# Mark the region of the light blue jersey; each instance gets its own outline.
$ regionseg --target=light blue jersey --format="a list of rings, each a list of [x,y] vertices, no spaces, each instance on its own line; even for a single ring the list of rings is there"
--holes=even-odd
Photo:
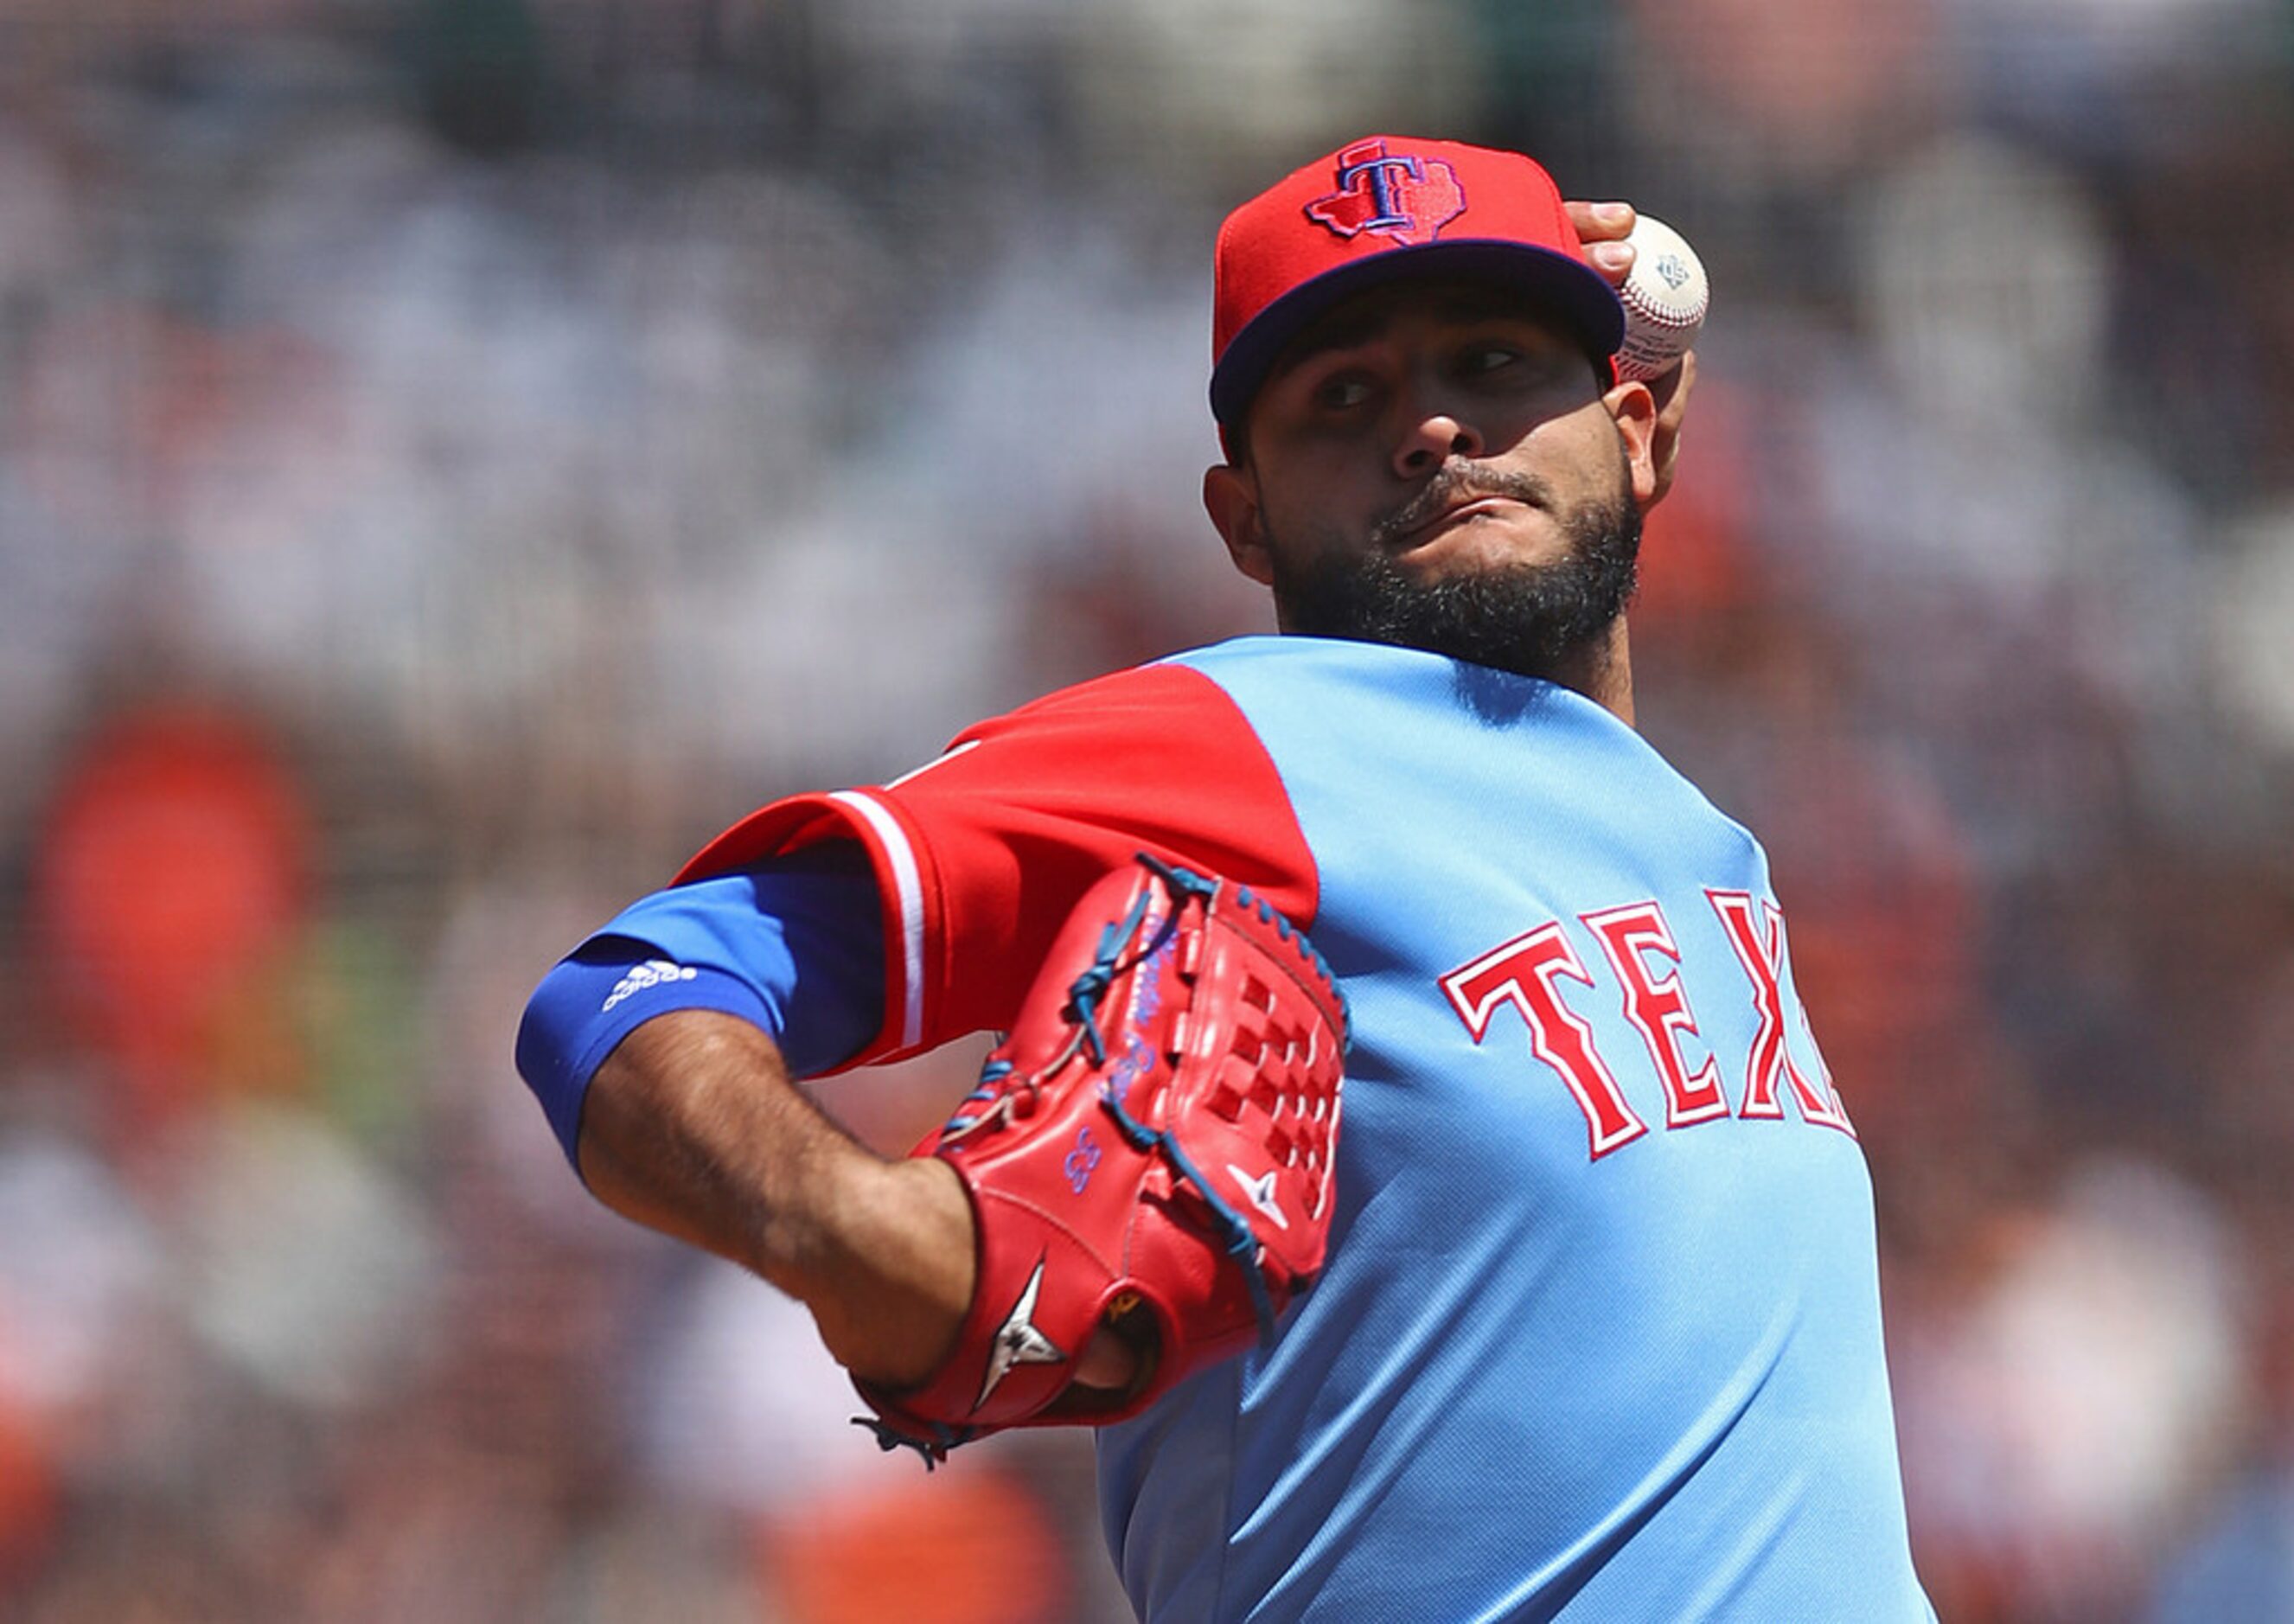
[[[1628,727],[1574,692],[1410,650],[1303,639],[1251,639],[1179,657],[1232,698],[1271,757],[1317,868],[1314,940],[1340,976],[1354,1020],[1329,1266],[1272,1349],[1208,1374],[1100,1440],[1105,1530],[1133,1600],[1150,1620],[1917,1620],[1933,1617],[1911,1566],[1883,1346],[1869,1177],[1801,1011],[1763,853]]]

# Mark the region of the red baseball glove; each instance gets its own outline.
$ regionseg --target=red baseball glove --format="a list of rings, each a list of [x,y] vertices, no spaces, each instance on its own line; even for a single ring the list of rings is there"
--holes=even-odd
[[[993,1051],[955,1118],[912,1154],[940,1155],[960,1172],[977,1218],[978,1285],[953,1351],[924,1383],[896,1393],[859,1383],[883,1447],[914,1446],[934,1461],[952,1447],[1008,1426],[1109,1423],[1135,1414],[1184,1377],[1272,1336],[1276,1318],[1322,1268],[1330,1224],[1346,1015],[1327,965],[1290,924],[1248,889],[1142,855],[1091,887],[1060,932],[1005,1041]],[[1077,1359],[1102,1325],[1130,1339],[1141,1354],[1138,1376],[1121,1392],[1072,1385]]]

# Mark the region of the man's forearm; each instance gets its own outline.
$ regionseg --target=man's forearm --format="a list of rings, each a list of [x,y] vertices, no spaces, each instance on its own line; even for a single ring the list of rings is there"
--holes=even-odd
[[[973,1216],[956,1173],[938,1160],[887,1162],[850,1138],[794,1087],[772,1041],[746,1021],[697,1008],[664,1015],[636,1029],[595,1073],[582,1114],[579,1155],[583,1177],[598,1198],[625,1216],[744,1264],[810,1307],[829,1351],[856,1374],[894,1386],[923,1378],[951,1343],[972,1293]]]

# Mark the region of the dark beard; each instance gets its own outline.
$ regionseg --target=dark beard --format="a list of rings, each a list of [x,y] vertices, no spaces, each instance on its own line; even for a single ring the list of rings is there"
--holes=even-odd
[[[1396,564],[1382,542],[1463,496],[1494,494],[1547,505],[1543,487],[1525,482],[1517,491],[1499,477],[1459,475],[1438,479],[1395,520],[1380,526],[1373,545],[1359,553],[1301,567],[1273,548],[1274,594],[1284,628],[1289,632],[1418,649],[1517,674],[1552,680],[1622,616],[1635,590],[1642,518],[1623,477],[1615,495],[1582,505],[1562,521],[1570,549],[1558,563],[1513,565],[1429,583],[1412,581]]]

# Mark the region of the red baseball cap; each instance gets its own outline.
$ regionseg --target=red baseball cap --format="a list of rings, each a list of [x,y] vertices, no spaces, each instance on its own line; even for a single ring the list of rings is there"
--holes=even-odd
[[[1223,429],[1238,425],[1282,348],[1325,310],[1370,287],[1407,276],[1458,274],[1488,278],[1517,286],[1526,298],[1576,332],[1595,358],[1613,356],[1623,336],[1623,310],[1610,283],[1589,265],[1555,183],[1543,168],[1525,155],[1451,142],[1383,135],[1357,140],[1291,174],[1226,216],[1216,243],[1212,410]]]

